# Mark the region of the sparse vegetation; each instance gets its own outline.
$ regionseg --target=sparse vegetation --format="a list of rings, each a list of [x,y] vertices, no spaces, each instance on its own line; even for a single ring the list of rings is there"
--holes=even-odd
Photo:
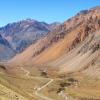
[[[57,91],[57,93],[61,93],[60,92],[65,90],[65,88],[64,87],[60,87]]]
[[[47,72],[43,71],[41,73],[42,78],[43,77],[47,77]]]
[[[77,82],[79,81],[73,78],[68,78],[67,80],[72,83]]]
[[[5,71],[6,69],[6,67],[2,65],[0,65],[0,68],[4,69]]]
[[[93,47],[93,52],[94,52],[100,49],[100,43],[96,44],[94,44]]]
[[[60,84],[61,87],[66,87],[71,86],[71,83],[65,82],[63,82],[61,83]]]
[[[77,80],[76,80],[73,78],[68,78],[68,79],[60,82],[59,86],[60,86],[57,91],[57,93],[61,92],[61,91],[65,90],[66,87],[69,87],[75,85],[73,84],[79,81]]]

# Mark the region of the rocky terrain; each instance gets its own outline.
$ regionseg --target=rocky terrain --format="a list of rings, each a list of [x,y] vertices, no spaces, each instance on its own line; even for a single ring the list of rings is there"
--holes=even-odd
[[[5,39],[0,35],[0,60],[6,60],[11,59],[14,55],[15,57],[15,53],[16,53],[12,48],[8,41]],[[9,52],[9,53],[8,54],[8,52]]]
[[[44,22],[39,22],[35,20],[29,19],[25,19],[27,20],[23,20],[18,22],[10,23],[5,26],[0,28],[0,34],[2,37],[3,38],[11,45],[12,49],[11,51],[15,51],[16,53],[16,54],[21,52],[25,50],[26,48],[32,44],[36,43],[36,41],[45,36],[52,30],[56,28],[55,27],[60,25],[60,23],[55,23],[57,22],[50,24],[48,24]],[[14,56],[12,52],[12,55],[10,52],[11,57],[8,57],[9,59],[10,58]],[[7,57],[4,57],[3,58],[6,59],[7,59]],[[0,56],[1,60],[3,60],[2,58],[2,57],[1,57]],[[5,54],[7,55],[6,52]]]
[[[46,36],[38,41],[34,44],[33,44],[29,47],[23,52],[14,57],[11,61],[19,61],[19,62],[16,63],[19,63],[19,65],[21,61],[21,63],[29,62],[28,63],[38,64],[37,65],[41,64],[45,64],[55,60],[59,57],[60,57],[65,54],[66,54],[77,47],[80,44],[82,47],[82,43],[87,40],[85,39],[87,38],[91,35],[93,35],[97,31],[99,31],[100,27],[100,8],[98,7],[88,10],[84,11],[82,11],[79,13],[74,17],[66,21],[62,24],[57,27],[51,32]],[[85,52],[87,52],[89,50],[85,51],[85,49],[83,46]],[[97,44],[99,45],[99,41]],[[25,56],[26,58],[24,61]],[[98,33],[99,35],[99,32]]]
[[[99,7],[92,8],[88,10],[84,10],[80,12],[74,16],[63,23],[59,24],[60,23],[47,24],[43,22],[38,22],[30,19],[26,20],[16,23],[12,24],[8,24],[7,26],[0,29],[0,47],[4,46],[5,50],[0,49],[0,51],[4,55],[0,55],[1,58],[6,56],[8,51],[4,51],[10,49],[11,54],[9,55],[11,56],[13,54],[14,57],[10,57],[10,59],[5,62],[1,62],[0,71],[0,88],[6,88],[8,89],[6,90],[11,92],[10,93],[9,98],[7,94],[4,97],[8,99],[12,97],[16,100],[16,98],[23,100],[79,100],[100,100],[100,7],[98,6]],[[3,91],[0,89],[0,93]],[[14,91],[14,94],[12,94],[12,91]],[[2,98],[3,96],[1,96],[1,100]]]
[[[26,20],[20,21],[15,23],[9,24],[1,28],[0,29],[0,34],[12,45],[13,49],[17,51],[17,52],[21,52],[22,51],[30,44],[31,44],[37,40],[41,37],[46,35],[50,30],[49,25],[45,23],[35,21],[35,20],[28,19]]]

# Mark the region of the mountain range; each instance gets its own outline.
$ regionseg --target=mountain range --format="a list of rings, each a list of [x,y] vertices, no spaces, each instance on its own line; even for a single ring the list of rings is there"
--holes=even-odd
[[[67,20],[62,23],[56,22],[49,24],[31,19],[28,19],[12,23],[0,28],[0,89],[0,93],[5,93],[0,99],[5,97],[5,100],[10,100],[7,98],[15,98],[12,100],[18,100],[18,98],[21,100],[100,100],[100,6],[98,6],[87,10],[83,10],[81,11],[71,18]],[[2,89],[4,85],[7,88]]]
[[[77,52],[83,53],[85,54],[86,53],[90,51],[93,51],[97,46],[99,51],[100,44],[99,41],[100,17],[100,7],[94,7],[96,8],[92,8],[89,10],[84,10],[80,12],[73,17],[61,24],[56,22],[51,24],[48,24],[44,22],[39,22],[35,20],[29,19],[28,19],[10,24],[7,25],[1,28],[0,29],[0,45],[1,43],[0,50],[0,54],[1,52],[0,59],[3,60],[9,60],[9,62],[11,62],[19,64],[33,64],[39,65],[43,64],[47,65],[53,61],[57,60],[57,58],[61,57],[65,54],[69,53],[70,52],[74,49],[74,50],[78,48],[79,44],[80,45],[80,49]],[[96,36],[98,36],[98,39],[96,39]],[[92,44],[92,41],[96,41],[94,42]],[[88,43],[86,42],[87,40],[88,42]],[[89,40],[90,38],[90,42]]]
[[[3,38],[7,41],[12,48],[11,52],[12,51],[15,51],[15,54],[22,52],[26,48],[32,44],[33,44],[38,40],[43,37],[47,35],[49,31],[50,32],[54,28],[59,25],[61,24],[56,22],[55,23],[49,24],[48,24],[44,22],[39,22],[35,20],[29,19],[25,19],[27,20],[24,20],[17,22],[12,23],[0,28],[0,34],[2,37]],[[13,57],[13,53],[11,54],[6,58],[7,57],[0,57],[0,59],[5,60],[5,59]],[[5,55],[7,55],[6,53],[5,51]]]
[[[70,73],[77,70],[78,71],[82,69],[86,69],[89,63],[92,63],[95,59],[98,61],[100,59],[99,55],[98,57],[97,60],[95,57],[97,57],[96,53],[98,52],[98,56],[100,53],[99,51],[100,49],[100,27],[100,7],[96,7],[89,10],[82,11],[70,19],[66,21],[62,24],[58,26],[53,30],[48,33],[45,37],[40,39],[34,44],[33,44],[20,54],[16,55],[12,60],[11,58],[10,62],[16,63],[20,65],[21,64],[26,64],[40,66],[40,65],[45,66],[52,66],[55,68],[61,68],[60,72],[61,71],[63,72]],[[80,63],[84,60],[85,62],[85,58],[87,63],[86,63],[81,66]],[[73,65],[72,63],[73,61]],[[70,60],[67,60],[68,59]],[[68,72],[67,71],[68,69]]]

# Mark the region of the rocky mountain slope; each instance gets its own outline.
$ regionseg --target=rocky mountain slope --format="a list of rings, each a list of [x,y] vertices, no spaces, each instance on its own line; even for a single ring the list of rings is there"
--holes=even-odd
[[[1,62],[0,69],[0,91],[1,95],[0,99],[10,99],[17,100],[19,99],[24,100],[22,99],[29,100],[40,100],[44,99],[63,100],[67,99],[76,100],[100,100],[100,7],[96,7],[89,10],[86,10],[82,11],[70,19],[61,24],[57,23],[55,23],[51,24],[49,28],[50,28],[49,32],[44,36],[37,39],[35,43],[31,43],[33,44],[29,46],[22,52],[18,53],[10,60],[6,63]],[[8,41],[9,39],[2,35],[1,37],[0,35],[0,48],[2,44],[3,46],[7,45],[9,49],[10,48],[13,49]],[[8,52],[8,49],[5,53],[6,47],[3,51],[1,47],[2,52],[4,52],[5,56]]]
[[[14,57],[16,52],[12,49],[12,48],[6,39],[4,39],[0,34],[0,60],[7,60],[13,57],[13,55]]]
[[[2,37],[3,38],[7,41],[8,45],[6,43],[5,47],[10,45],[12,47],[11,53],[7,48],[6,51],[8,50],[9,54],[7,54],[7,52],[4,53],[0,52],[1,55],[2,53],[2,56],[0,58],[1,60],[5,60],[9,58],[9,59],[15,55],[12,52],[13,51],[17,52],[16,53],[16,54],[21,52],[25,50],[26,48],[32,44],[36,43],[37,40],[41,39],[41,38],[46,36],[48,33],[49,32],[54,29],[61,24],[56,22],[55,23],[49,24],[48,24],[44,22],[39,22],[35,20],[29,19],[25,19],[27,20],[24,20],[17,22],[9,24],[8,24],[5,26],[1,28],[0,29],[0,34]],[[8,56],[5,56],[6,55]]]
[[[44,37],[49,32],[53,29],[54,25],[55,27],[59,24],[51,24],[51,25],[44,22],[39,22],[35,20],[29,19],[25,20],[24,20],[10,24],[7,25],[1,28],[0,29],[0,33],[10,44],[16,52],[21,52],[31,44],[36,42],[39,38]]]
[[[17,60],[17,64],[26,64],[24,63],[40,66],[38,65],[58,67],[58,65],[56,66],[52,64],[55,60],[64,55],[68,55],[66,54],[72,51],[70,50],[74,50],[78,45],[82,46],[86,40],[87,37],[88,39],[90,35],[93,35],[93,33],[95,38],[96,33],[95,35],[94,33],[100,29],[100,7],[96,7],[89,10],[86,10],[82,11],[75,16],[68,20],[64,22],[64,23],[57,27],[45,37],[41,39],[35,44],[32,45],[23,52],[24,53],[19,54],[13,58],[10,62],[16,63]],[[88,52],[91,49],[85,49],[85,46],[81,47],[84,48],[83,50],[80,50],[80,53],[84,51],[84,54]],[[64,70],[63,69],[62,65],[60,65],[62,70]],[[99,46],[100,45],[98,41],[97,46]],[[90,48],[87,44],[86,42],[87,48]],[[66,62],[67,62],[66,58],[65,61]],[[98,50],[100,49],[96,50],[99,52]],[[56,62],[59,63],[59,62],[60,61]],[[92,44],[91,47],[92,49]],[[67,69],[66,66],[65,68]],[[63,62],[62,64],[64,64]],[[98,33],[99,35],[99,32]],[[74,51],[73,52],[74,54]],[[24,59],[25,58],[27,59]]]

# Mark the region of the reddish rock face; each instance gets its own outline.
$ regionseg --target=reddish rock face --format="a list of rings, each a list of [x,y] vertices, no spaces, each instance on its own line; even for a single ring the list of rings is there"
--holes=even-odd
[[[56,42],[61,39],[63,38],[72,31],[76,30],[78,28],[77,32],[75,31],[75,35],[76,33],[77,35],[75,39],[72,44],[72,47],[74,44],[74,46],[80,42],[81,42],[90,34],[91,34],[96,31],[100,29],[100,7],[95,7],[97,8],[93,8],[89,10],[82,11],[79,13],[74,17],[73,17],[70,19],[66,21],[60,26],[56,29],[57,30],[51,33],[57,33],[51,40],[52,42]]]
[[[33,59],[38,56],[42,55],[44,55],[39,58],[42,58],[44,56],[44,61],[39,61],[42,62],[46,62],[46,60],[49,61],[53,60],[60,56],[66,52],[67,53],[77,46],[77,45],[81,43],[91,34],[92,34],[100,29],[100,7],[96,7],[98,8],[94,8],[86,11],[82,11],[75,16],[68,20],[63,23],[64,24],[59,25],[50,32],[43,38],[41,39],[31,46],[30,51],[31,52],[30,56],[32,53],[32,58],[28,56],[30,58],[28,59]],[[28,55],[24,52],[21,56],[19,54],[19,58],[23,58],[23,55]],[[18,59],[16,56],[15,59]],[[51,49],[52,47],[53,45],[53,49]],[[31,48],[32,48],[34,49],[31,50]],[[29,49],[25,50],[28,51]],[[46,52],[46,53],[43,52],[47,51]],[[39,62],[38,60],[37,63]],[[48,54],[49,55],[50,55],[49,57]],[[50,59],[48,58],[50,57]],[[35,62],[34,60],[33,62]],[[49,50],[49,53],[48,52]],[[47,52],[47,55],[46,54]]]

